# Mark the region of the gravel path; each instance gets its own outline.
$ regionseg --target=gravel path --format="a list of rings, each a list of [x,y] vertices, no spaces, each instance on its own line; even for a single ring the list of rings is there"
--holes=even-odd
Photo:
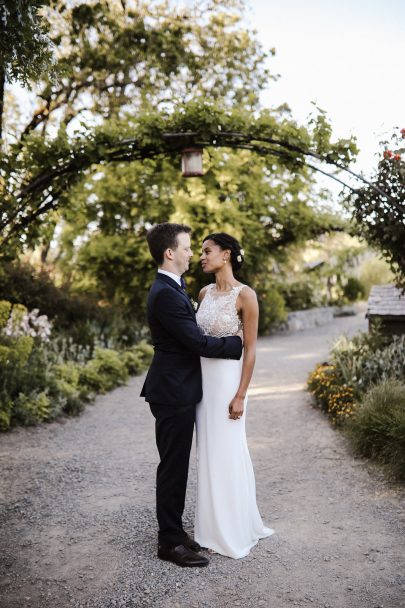
[[[235,608],[308,606],[338,608],[397,608],[405,605],[405,489],[385,480],[379,468],[351,456],[345,438],[331,428],[323,414],[309,406],[310,398],[303,389],[307,374],[317,362],[326,359],[332,337],[343,332],[351,333],[366,326],[362,315],[334,320],[334,324],[287,336],[275,336],[259,340],[257,366],[251,391],[248,430],[249,445],[255,469],[259,506],[264,520],[277,534],[260,542],[246,559],[234,560],[215,555],[206,569],[184,569],[156,559],[156,529],[154,509],[154,484],[157,456],[154,440],[153,419],[146,404],[138,396],[142,382],[141,377],[97,400],[97,406],[89,406],[80,417],[29,429],[19,429],[0,437],[1,492],[0,585],[0,608],[144,608]],[[195,463],[193,459],[187,502],[186,524],[191,533],[195,490]]]

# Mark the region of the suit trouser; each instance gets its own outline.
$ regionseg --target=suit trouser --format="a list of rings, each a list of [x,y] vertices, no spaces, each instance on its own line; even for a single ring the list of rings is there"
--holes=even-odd
[[[159,528],[158,538],[160,544],[173,545],[180,544],[186,536],[182,523],[188,476],[189,462],[195,418],[195,405],[181,406],[175,406],[151,403],[150,408],[155,419],[156,442],[160,458],[160,462],[157,469],[156,486],[156,501],[157,517]]]

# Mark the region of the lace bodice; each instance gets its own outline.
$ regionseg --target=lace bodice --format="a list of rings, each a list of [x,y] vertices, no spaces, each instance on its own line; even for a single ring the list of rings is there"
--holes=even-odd
[[[243,324],[237,313],[236,302],[238,296],[244,285],[233,287],[231,291],[226,293],[220,293],[216,292],[215,284],[210,284],[207,289],[205,296],[200,305],[196,315],[197,322],[200,328],[205,335],[220,337],[235,335],[243,328]]]

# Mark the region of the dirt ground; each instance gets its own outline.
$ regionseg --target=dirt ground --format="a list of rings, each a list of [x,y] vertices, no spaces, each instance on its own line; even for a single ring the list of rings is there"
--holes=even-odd
[[[265,523],[275,529],[275,535],[260,542],[246,559],[233,560],[214,554],[207,569],[184,569],[156,559],[156,526],[154,510],[154,489],[157,454],[154,442],[153,419],[145,402],[138,397],[143,378],[132,378],[128,385],[101,397],[80,416],[29,429],[18,429],[0,437],[1,494],[0,499],[0,604],[1,608],[144,608],[234,608],[309,606],[328,608],[405,608],[405,488],[387,480],[379,468],[350,454],[346,439],[332,428],[323,414],[310,406],[311,399],[304,389],[306,377],[316,362],[326,360],[332,338],[342,333],[365,329],[364,314],[337,319],[330,325],[294,334],[264,338],[259,341],[257,365],[250,393],[248,417],[248,440],[256,476],[258,505]],[[192,534],[195,487],[195,459],[193,455],[185,519],[188,530]]]

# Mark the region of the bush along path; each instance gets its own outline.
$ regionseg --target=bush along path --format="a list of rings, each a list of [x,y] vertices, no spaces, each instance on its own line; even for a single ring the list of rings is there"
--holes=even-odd
[[[295,334],[262,338],[259,342],[256,368],[248,406],[247,435],[256,475],[258,503],[264,521],[276,530],[275,535],[260,542],[246,559],[233,560],[214,554],[207,569],[183,569],[157,559],[154,490],[157,459],[153,419],[144,401],[138,397],[144,377],[133,377],[128,384],[97,398],[97,407],[87,407],[79,418],[60,418],[50,424],[26,428],[19,427],[2,435],[0,448],[1,482],[0,596],[6,608],[235,608],[310,606],[321,608],[399,608],[405,605],[405,494],[404,487],[389,480],[372,462],[351,456],[348,442],[311,403],[312,398],[305,389],[308,373],[328,356],[332,342],[339,334],[365,328],[365,321],[360,316],[335,319],[333,324]],[[195,493],[195,458],[192,459],[185,517],[187,529],[192,533]]]
[[[130,375],[140,374],[150,363],[153,352],[152,346],[142,341],[135,345],[118,351],[113,349],[92,345],[82,346],[53,331],[52,324],[46,315],[39,315],[39,309],[28,311],[25,306],[1,300],[0,305],[0,431],[6,431],[12,426],[20,425],[28,426],[53,420],[62,415],[78,415],[84,408],[86,403],[91,402],[97,394],[105,392],[125,383]]]
[[[332,423],[339,425],[349,438],[357,454],[370,457],[385,466],[386,473],[405,483],[405,335],[385,336],[376,330],[372,333],[360,332],[350,340],[344,336],[337,341],[331,352],[329,362],[317,365],[308,380],[308,388],[314,396],[316,404],[329,415]]]

